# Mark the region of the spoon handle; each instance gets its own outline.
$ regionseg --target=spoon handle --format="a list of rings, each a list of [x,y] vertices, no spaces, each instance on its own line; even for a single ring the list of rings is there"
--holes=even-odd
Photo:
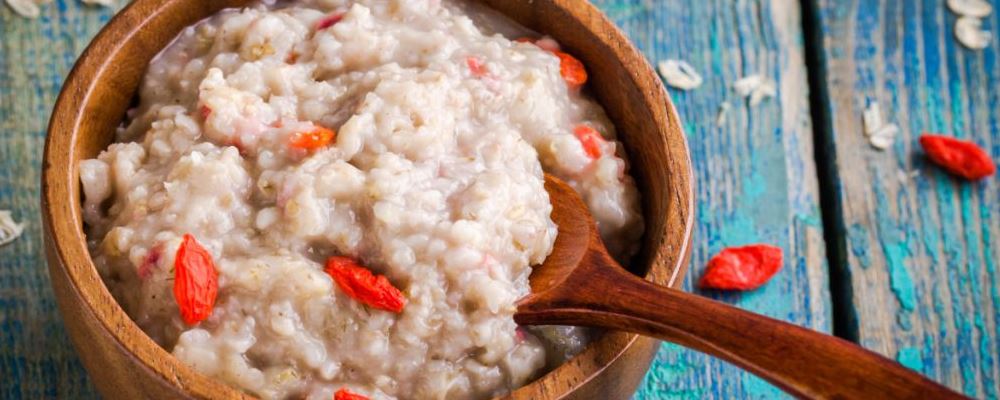
[[[589,252],[584,263],[592,265],[585,281],[566,285],[547,295],[519,308],[514,320],[522,324],[550,324],[587,326],[633,332],[673,342],[726,360],[762,378],[800,398],[876,399],[880,398],[911,399],[921,398],[948,399],[965,397],[914,372],[895,362],[847,341],[764,316],[751,313],[716,301],[649,283],[628,273],[604,255]]]

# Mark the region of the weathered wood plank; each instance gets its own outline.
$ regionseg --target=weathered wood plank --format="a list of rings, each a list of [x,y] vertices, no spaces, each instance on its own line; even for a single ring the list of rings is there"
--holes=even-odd
[[[975,140],[1000,160],[1000,102],[1000,64],[996,60],[1000,45],[994,36],[993,44],[983,52],[969,51],[955,41],[952,30],[956,17],[948,11],[943,0],[815,0],[822,39],[822,63],[829,94],[821,111],[830,117],[828,154],[835,160],[834,171],[838,177],[834,191],[843,223],[836,231],[841,253],[832,256],[846,261],[845,286],[853,292],[846,310],[855,322],[849,328],[864,346],[872,348],[973,397],[995,399],[1000,385],[998,322],[1000,318],[997,265],[1000,260],[1000,184],[995,177],[976,184],[954,179],[928,163],[916,140],[926,130]],[[903,132],[893,147],[884,153],[868,147],[862,134],[861,113],[869,101],[879,101],[888,120],[897,121]],[[986,28],[1000,26],[1000,16],[995,13],[986,21]],[[909,171],[918,171],[920,176],[908,177]]]
[[[821,330],[829,330],[829,305],[812,148],[798,7],[794,0],[706,1],[667,0],[652,2],[609,0],[597,2],[631,35],[651,59],[672,58],[688,59],[708,78],[705,86],[694,92],[673,94],[690,138],[698,178],[699,224],[689,284],[697,278],[708,257],[724,246],[763,241],[786,245],[786,269],[765,289],[743,295],[708,294],[750,309]],[[14,244],[0,249],[0,378],[0,398],[89,398],[95,396],[62,330],[45,273],[37,214],[38,171],[45,123],[60,84],[76,56],[111,14],[109,10],[82,6],[75,0],[61,0],[44,8],[42,20],[23,20],[4,7],[0,8],[0,206],[31,222],[28,232]],[[773,387],[716,359],[665,344],[638,398],[710,397],[714,398],[773,397],[779,394]],[[779,97],[752,109],[730,91],[729,85],[741,76],[757,72],[774,78],[779,83]],[[715,127],[716,111],[723,100],[733,105],[726,125]]]
[[[16,220],[29,222],[23,237],[0,249],[0,398],[92,398],[96,396],[63,328],[49,283],[43,256],[39,215],[39,177],[44,135],[48,117],[61,83],[76,57],[111,14],[110,10],[85,6],[77,0],[61,0],[43,7],[43,16],[37,20],[23,19],[0,3],[0,209],[12,210]]]
[[[786,267],[771,283],[757,291],[744,294],[702,293],[754,311],[824,331],[831,329],[825,249],[818,205],[818,188],[813,160],[812,133],[799,6],[797,0],[706,0],[700,1],[678,0],[644,1],[608,0],[596,1],[653,61],[671,58],[686,60],[705,76],[705,85],[691,92],[671,91],[689,138],[697,180],[698,218],[691,269],[686,282],[688,289],[700,276],[709,257],[725,246],[767,241],[785,247]],[[645,399],[686,398],[771,398],[783,396],[776,388],[717,359],[669,344],[662,349],[636,398]],[[741,77],[757,73],[770,77],[778,83],[779,96],[752,109],[731,90],[731,84]],[[716,126],[717,112],[722,102],[732,105],[726,123]]]

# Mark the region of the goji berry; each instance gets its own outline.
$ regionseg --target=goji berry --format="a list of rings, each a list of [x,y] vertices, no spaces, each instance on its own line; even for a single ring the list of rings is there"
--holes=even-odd
[[[183,320],[187,325],[193,325],[206,319],[212,314],[218,291],[218,274],[210,253],[197,242],[191,234],[185,234],[175,256],[174,269],[174,283],[173,292]]]
[[[925,134],[920,137],[919,142],[924,149],[931,161],[939,165],[950,173],[972,180],[978,180],[993,175],[996,170],[995,164],[984,150],[972,142],[941,135]]]
[[[326,29],[334,25],[342,20],[344,16],[344,13],[335,13],[326,16],[318,21],[315,27],[317,31]]]
[[[392,285],[384,275],[375,275],[370,271],[360,265],[352,258],[335,256],[328,259],[325,270],[348,296],[362,303],[372,307],[400,314],[405,304],[406,300],[401,291]]]
[[[585,84],[588,79],[588,75],[583,63],[571,55],[561,51],[555,51],[554,53],[560,60],[560,73],[564,80],[570,88],[578,88]]]
[[[212,109],[206,105],[201,105],[199,109],[199,112],[203,119],[207,119],[211,114],[212,113]]]
[[[600,157],[602,152],[601,148],[604,142],[603,138],[599,132],[590,126],[581,124],[574,129],[574,134],[581,144],[587,155],[592,159],[596,159]]]
[[[471,56],[466,58],[466,62],[469,69],[472,75],[476,77],[482,77],[487,74],[487,70],[485,66],[479,58]]]
[[[573,56],[567,53],[560,51],[559,43],[548,37],[544,37],[536,40],[526,37],[515,39],[515,42],[524,43],[531,43],[557,56],[560,60],[560,73],[564,80],[570,88],[578,88],[584,85],[588,79],[588,74],[583,63]]]
[[[334,396],[334,400],[369,400],[369,398],[365,396],[352,392],[345,388],[341,388],[336,391]]]
[[[292,135],[290,142],[290,146],[294,148],[306,150],[315,150],[326,146],[335,138],[336,134],[334,131],[323,127],[315,127],[312,131],[304,132],[300,132]]]
[[[769,280],[781,269],[783,262],[782,248],[764,244],[726,248],[709,261],[706,272],[699,281],[699,287],[706,288],[728,290],[750,290],[758,288]]]

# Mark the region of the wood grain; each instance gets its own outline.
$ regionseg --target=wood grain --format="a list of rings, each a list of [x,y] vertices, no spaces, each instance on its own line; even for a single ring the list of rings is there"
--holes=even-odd
[[[95,398],[96,394],[66,334],[63,322],[57,311],[45,266],[41,236],[42,226],[39,216],[39,186],[42,149],[47,119],[63,79],[91,37],[111,16],[112,10],[84,6],[77,0],[67,0],[44,6],[41,18],[32,21],[20,17],[0,3],[0,209],[11,209],[16,220],[29,223],[23,236],[9,245],[0,247],[0,398],[13,399]]]
[[[787,265],[770,284],[756,291],[742,294],[696,292],[759,313],[828,333],[832,327],[826,260],[815,168],[799,4],[798,0],[700,0],[638,1],[606,0],[596,1],[652,61],[676,58],[690,62],[705,78],[705,85],[691,92],[670,91],[686,128],[696,175],[698,222],[696,227],[691,267],[685,287],[691,290],[708,259],[724,247],[759,242],[773,243],[784,248]],[[718,398],[776,398],[786,396],[773,386],[718,359],[671,344],[664,344],[636,397],[640,399]],[[760,73],[777,81],[779,96],[752,109],[732,92],[731,84],[742,76]],[[725,124],[716,127],[716,115],[722,101],[732,105]]]
[[[728,0],[601,0],[595,1],[654,61],[670,57],[689,60],[708,78],[705,87],[690,93],[672,93],[692,143],[700,210],[689,287],[710,255],[725,246],[757,241],[787,243],[785,271],[769,287],[746,295],[705,294],[752,310],[817,329],[830,329],[829,304],[812,151],[797,0],[764,0],[735,2]],[[15,209],[16,217],[37,215],[37,183],[44,123],[65,74],[93,35],[112,15],[108,9],[82,6],[78,0],[60,0],[43,8],[43,18],[32,22],[18,17],[0,5],[0,166],[0,207]],[[17,372],[0,374],[0,397],[45,398],[58,391],[67,397],[86,398],[94,394],[61,328],[41,258],[40,226],[36,220],[17,244],[0,249],[0,300],[13,306],[2,309],[3,343],[16,345],[0,347],[0,370]],[[773,387],[717,359],[665,343],[637,396],[642,399],[681,398],[757,398],[781,396]],[[765,104],[752,112],[734,98],[727,85],[744,74],[764,71],[779,82],[780,101]],[[724,99],[734,105],[723,128],[713,126],[717,107]],[[768,184],[755,191],[752,184],[764,181]],[[742,202],[748,195],[754,202]]]
[[[1000,181],[994,177],[978,183],[961,182],[928,163],[916,140],[926,130],[974,140],[1000,161],[1000,102],[1000,63],[996,62],[1000,44],[994,34],[993,45],[981,52],[967,50],[955,41],[952,29],[956,19],[940,0],[814,0],[822,43],[821,64],[828,93],[821,110],[829,119],[826,153],[833,159],[835,207],[838,258],[844,260],[845,284],[850,298],[843,299],[851,321],[848,333],[864,344],[972,397],[996,399],[1000,385],[1000,324],[1000,275],[996,272],[1000,258]],[[868,102],[879,102],[887,120],[900,124],[902,134],[890,150],[881,153],[869,147],[862,136],[861,114]],[[988,30],[1000,26],[1000,15],[995,13],[985,22]]]

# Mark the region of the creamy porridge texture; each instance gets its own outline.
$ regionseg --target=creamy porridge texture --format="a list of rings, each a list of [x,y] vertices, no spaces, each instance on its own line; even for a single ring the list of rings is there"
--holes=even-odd
[[[583,348],[586,332],[570,327],[519,328],[512,320],[515,301],[529,292],[527,276],[551,251],[556,232],[542,171],[564,178],[585,198],[611,251],[622,261],[634,253],[643,229],[638,195],[613,128],[601,107],[580,91],[579,72],[551,39],[516,41],[526,31],[464,4],[435,0],[320,0],[264,4],[223,12],[185,30],[149,67],[135,108],[113,144],[97,158],[80,163],[89,244],[99,272],[126,312],[158,343],[194,369],[264,398],[330,399],[339,389],[374,398],[486,398],[514,390]],[[379,300],[354,289],[380,285]],[[210,295],[212,303],[188,298]]]

